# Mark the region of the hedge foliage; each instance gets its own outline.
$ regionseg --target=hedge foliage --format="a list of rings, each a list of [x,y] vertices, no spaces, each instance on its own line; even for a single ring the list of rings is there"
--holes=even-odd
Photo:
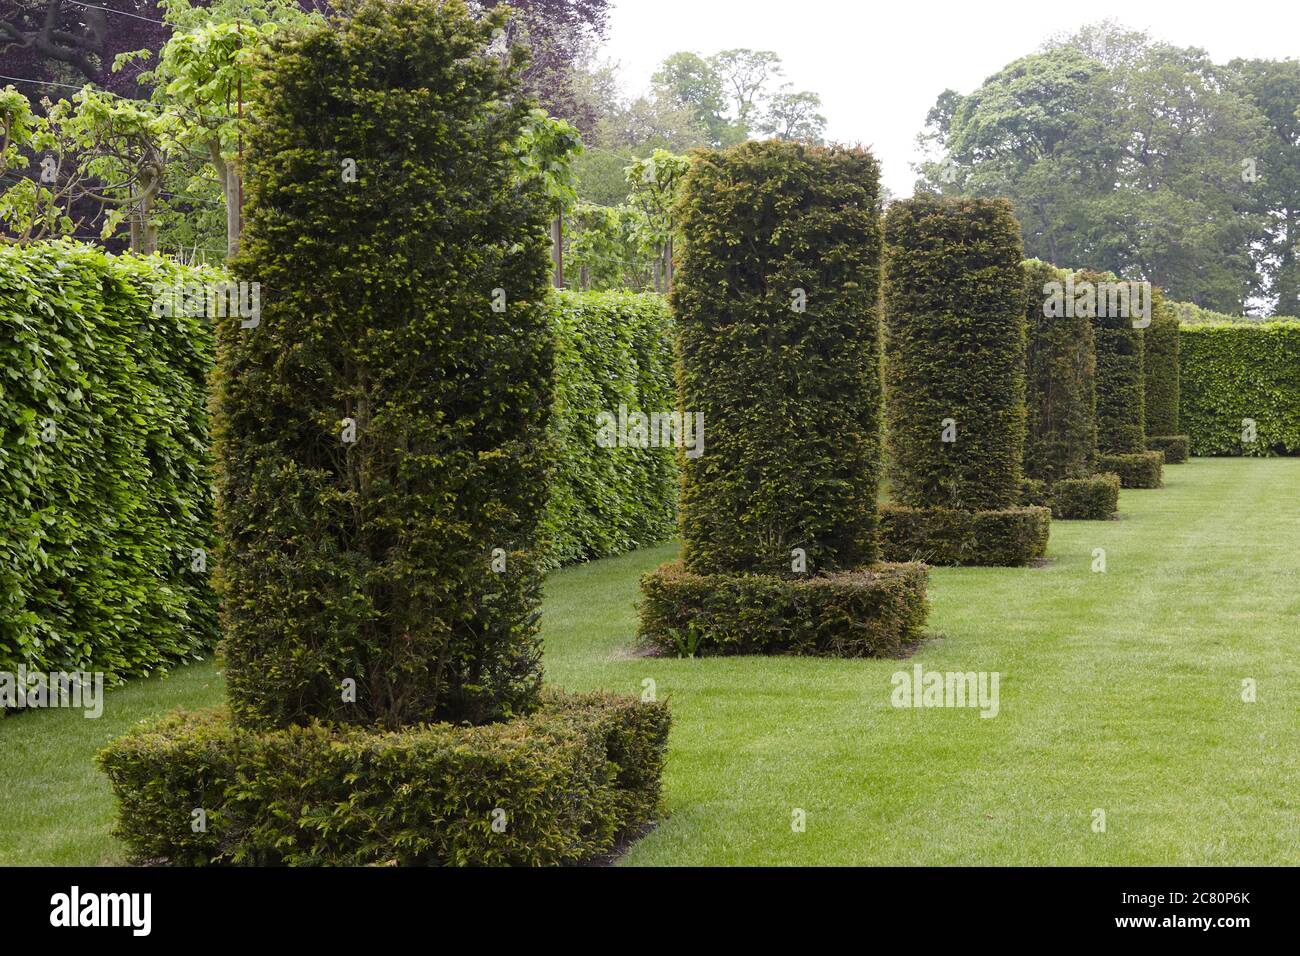
[[[1134,326],[1131,316],[1105,314],[1092,317],[1095,335],[1097,418],[1097,446],[1099,452],[1112,455],[1128,455],[1145,451],[1145,380],[1143,366],[1143,330]],[[1091,282],[1097,285],[1120,281],[1112,274],[1087,271],[1075,272],[1075,283]],[[1113,470],[1099,465],[1101,471]]]
[[[1025,429],[1025,387],[1026,313],[1020,227],[1007,200],[945,199],[922,195],[892,204],[885,221],[885,385],[891,486],[895,499],[906,506],[993,510],[1014,506],[1019,497]],[[955,441],[943,441],[946,424],[956,426]]]
[[[1096,411],[1096,364],[1094,334],[1091,321],[1087,315],[1064,316],[1046,315],[1044,307],[1052,283],[1065,283],[1069,273],[1037,259],[1023,262],[1027,327],[1026,378],[1027,427],[1023,466],[1026,476],[1051,484],[1062,479],[1081,479],[1090,473],[1097,440]]]
[[[1097,466],[1100,471],[1117,474],[1123,488],[1150,489],[1161,487],[1164,457],[1161,451],[1146,451],[1129,454],[1099,454]]]
[[[681,387],[679,408],[704,415],[706,453],[684,460],[680,523],[685,567],[697,574],[745,572],[790,576],[791,550],[804,548],[810,573],[828,572],[868,564],[876,558],[875,505],[879,468],[879,358],[880,207],[878,162],[867,151],[768,141],[697,155],[680,187],[677,217],[682,239],[672,301],[680,336]]]
[[[1050,504],[1053,518],[1065,520],[1105,520],[1111,518],[1118,511],[1118,499],[1121,486],[1120,476],[1112,473],[1104,473],[1082,478],[1068,478],[1060,480],[1052,486]]]
[[[1260,456],[1300,453],[1300,320],[1239,325],[1203,325],[1183,328],[1180,333],[1181,403],[1181,425],[1190,438],[1193,455],[1239,455]]]
[[[1033,506],[981,511],[940,508],[911,508],[900,505],[884,505],[880,513],[880,533],[882,550],[887,560],[923,562],[934,565],[1021,566],[1031,564],[1044,556],[1049,539],[1051,512],[1047,507]]]
[[[611,850],[618,836],[655,818],[670,719],[665,704],[599,694],[566,696],[547,691],[540,709],[527,717],[483,726],[415,725],[393,732],[313,723],[260,733],[241,729],[222,712],[177,713],[147,725],[107,746],[98,757],[123,811],[115,830],[135,862],[166,862],[177,865],[234,864],[263,865],[548,865],[588,859]],[[205,828],[194,827],[194,809],[205,811]]]
[[[1184,435],[1173,435],[1171,436],[1148,436],[1147,443],[1149,451],[1157,451],[1163,453],[1163,459],[1166,464],[1175,464],[1184,463],[1190,458],[1190,436]]]
[[[1252,326],[1261,324],[1264,320],[1253,316],[1230,314],[1211,310],[1188,302],[1170,301],[1170,306],[1178,317],[1183,328],[1202,325],[1220,325],[1227,324]],[[1266,321],[1295,322],[1300,320],[1294,317],[1282,316],[1274,316]]]
[[[20,247],[0,245],[0,479],[0,669],[103,671],[109,680],[143,674],[201,655],[216,639],[216,606],[207,568],[211,550],[211,471],[207,445],[206,380],[212,333],[206,318],[177,307],[155,315],[158,290],[212,278],[158,257],[110,256],[89,246],[64,241]]]
[[[894,656],[919,639],[927,614],[927,570],[920,564],[881,565],[871,569],[845,571],[791,580],[773,575],[700,575],[687,571],[679,561],[656,568],[642,578],[640,640],[668,655],[695,656],[766,653],[849,657]]]
[[[676,455],[671,448],[602,447],[598,442],[598,417],[602,412],[617,416],[621,405],[630,412],[663,412],[676,406],[676,380],[671,316],[662,297],[653,295],[558,292],[550,302],[556,343],[556,399],[553,426],[558,447],[558,465],[543,526],[546,553],[552,566],[607,557],[668,539],[674,534],[679,475]]]
[[[943,199],[921,195],[893,204],[885,221],[885,409],[888,418],[889,470],[893,497],[910,507],[954,507],[973,511],[1010,508],[1019,497],[1024,439],[1024,356],[1026,332],[1020,227],[1005,199]],[[947,421],[956,425],[956,441],[943,441]]]
[[[1158,288],[1153,287],[1151,325],[1144,330],[1145,430],[1147,437],[1158,436],[1166,437],[1179,435],[1180,372],[1179,367],[1180,333],[1178,316],[1172,305]]]
[[[537,530],[547,497],[554,352],[546,310],[548,204],[542,182],[518,179],[514,147],[529,107],[517,94],[520,56],[484,56],[502,17],[476,17],[460,0],[365,0],[328,28],[279,35],[262,69],[258,123],[247,130],[246,233],[233,267],[238,278],[263,285],[260,326],[218,320],[215,416],[221,587],[229,700],[235,721],[265,729],[317,719],[394,727],[431,720],[485,722],[529,711],[535,705],[541,680],[537,633],[541,579]],[[340,692],[345,680],[355,680],[355,703]],[[355,161],[356,182],[348,181],[345,159]]]

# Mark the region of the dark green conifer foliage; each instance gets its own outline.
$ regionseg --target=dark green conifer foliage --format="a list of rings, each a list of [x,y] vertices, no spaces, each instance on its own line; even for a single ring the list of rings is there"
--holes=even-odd
[[[704,413],[704,454],[684,460],[681,524],[685,567],[693,573],[762,573],[793,576],[791,550],[804,548],[809,571],[819,573],[869,564],[876,560],[876,501],[880,456],[879,306],[881,238],[878,163],[867,151],[768,141],[697,156],[683,182],[677,217],[683,239],[672,301],[680,332],[681,406],[686,413]]]
[[[1143,366],[1143,330],[1134,326],[1134,316],[1119,314],[1100,314],[1092,317],[1095,336],[1097,379],[1096,389],[1097,399],[1098,451],[1108,455],[1133,454],[1145,452],[1145,388]],[[1076,288],[1086,281],[1097,286],[1120,281],[1113,274],[1082,271],[1074,275]],[[1116,310],[1096,308],[1097,313],[1109,313]]]
[[[1151,325],[1144,331],[1145,427],[1147,436],[1179,436],[1180,369],[1179,364],[1180,320],[1160,289],[1153,289],[1152,318]]]
[[[247,225],[236,273],[263,288],[260,324],[246,329],[238,318],[219,321],[215,402],[224,647],[232,712],[245,726],[270,727],[326,719],[386,727],[431,720],[486,722],[533,709],[539,688],[537,525],[545,504],[549,456],[544,438],[552,408],[553,348],[543,301],[549,267],[544,228],[550,215],[540,185],[518,179],[514,147],[530,105],[518,96],[519,58],[488,53],[500,17],[474,15],[461,0],[363,0],[329,28],[281,38],[264,66],[261,94],[247,138]]]
[[[909,507],[996,510],[1014,507],[1020,501],[1025,424],[1025,300],[1020,227],[1007,200],[949,199],[921,195],[891,205],[885,224],[885,381],[891,488],[896,502]]]
[[[1044,314],[1060,312],[1048,298],[1062,288],[1068,273],[1038,259],[1024,262],[1026,314],[1028,333],[1026,363],[1026,395],[1027,423],[1024,465],[1026,477],[1050,483],[1067,478],[1082,478],[1090,474],[1096,443],[1096,368],[1094,334],[1089,317],[1082,315]]]

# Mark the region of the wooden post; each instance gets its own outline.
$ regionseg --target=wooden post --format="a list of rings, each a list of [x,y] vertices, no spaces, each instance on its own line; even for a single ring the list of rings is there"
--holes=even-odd
[[[671,293],[673,286],[673,242],[671,234],[667,238],[665,249],[665,254],[666,292]]]
[[[562,241],[563,237],[563,223],[562,216],[557,215],[553,220],[551,226],[553,270],[553,287],[558,288],[564,288]]]
[[[235,169],[235,184],[234,182],[236,212],[235,221],[236,232],[235,249],[242,238],[243,215],[242,208],[243,195],[242,188],[242,74],[237,74],[237,159]],[[236,24],[237,28],[236,34],[239,51],[242,51],[242,22],[237,20]]]

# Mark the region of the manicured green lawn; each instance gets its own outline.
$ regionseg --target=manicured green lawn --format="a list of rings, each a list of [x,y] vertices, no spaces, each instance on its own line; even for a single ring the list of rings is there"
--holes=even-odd
[[[1170,467],[1165,490],[1123,492],[1120,522],[1054,524],[1048,566],[1035,569],[937,569],[931,579],[933,637],[908,661],[843,661],[763,658],[676,660],[636,657],[633,644],[637,576],[674,553],[668,546],[557,573],[550,582],[545,616],[548,678],[571,689],[604,688],[640,694],[647,678],[673,704],[674,724],[666,782],[667,818],[623,858],[626,864],[1300,864],[1300,460],[1224,460]],[[112,692],[100,721],[65,712],[30,713],[0,721],[0,864],[118,861],[121,851],[108,835],[112,798],[91,763],[93,749],[137,719],[172,708],[219,702],[222,681],[212,664],[201,664]],[[927,670],[1000,672],[1000,714],[985,720],[973,709],[902,709],[891,706],[891,674],[919,663]],[[1240,698],[1244,678],[1257,681],[1257,703]],[[1091,571],[1096,547],[1106,549],[1106,573]],[[794,809],[806,811],[806,832],[791,832]],[[1094,809],[1106,810],[1106,832],[1092,832]]]

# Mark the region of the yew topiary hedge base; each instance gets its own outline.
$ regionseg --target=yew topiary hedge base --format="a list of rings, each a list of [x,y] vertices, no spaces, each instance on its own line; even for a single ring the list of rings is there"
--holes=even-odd
[[[1033,506],[983,511],[971,511],[942,508],[912,508],[896,505],[884,505],[880,511],[880,543],[882,555],[888,561],[918,561],[933,565],[1022,566],[1035,562],[1045,554],[1050,532],[1051,511],[1047,507]]]
[[[1054,519],[1069,520],[1109,520],[1118,512],[1118,500],[1121,484],[1119,476],[1112,473],[1105,473],[1083,478],[1058,480],[1051,488],[1050,505]]]
[[[892,656],[919,640],[928,611],[927,594],[928,571],[921,563],[879,564],[866,568],[795,578],[764,574],[699,574],[686,571],[681,562],[670,562],[643,576],[639,636],[642,642],[667,654],[686,656],[753,654],[793,654],[811,656],[864,657]]]
[[[1162,478],[1164,455],[1159,451],[1147,451],[1125,454],[1100,454],[1097,459],[1097,468],[1103,472],[1111,472],[1119,475],[1122,488],[1139,489],[1153,489],[1162,487]]]
[[[416,725],[393,731],[313,724],[259,732],[235,726],[225,711],[171,714],[111,743],[98,757],[122,810],[114,833],[127,845],[132,861],[189,865],[550,865],[577,862],[606,854],[621,837],[653,821],[660,804],[660,781],[670,722],[666,704],[604,694],[570,695],[547,691],[538,710],[525,718],[473,727],[445,723]],[[206,815],[201,829],[196,826],[196,809]]]
[[[1146,443],[1149,450],[1163,452],[1165,464],[1179,464],[1187,462],[1190,457],[1190,435],[1171,435],[1169,436],[1147,436]]]

